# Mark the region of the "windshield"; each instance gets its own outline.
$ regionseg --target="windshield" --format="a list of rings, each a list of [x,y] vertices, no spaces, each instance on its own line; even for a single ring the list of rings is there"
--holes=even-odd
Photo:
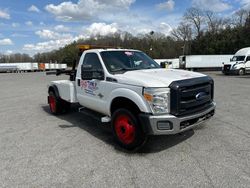
[[[245,57],[246,56],[234,56],[231,61],[244,61]]]
[[[108,71],[113,73],[130,71],[132,70],[151,69],[160,68],[160,66],[153,60],[144,53],[143,52],[133,51],[104,51],[106,52],[101,52],[101,55],[106,67],[107,67]]]

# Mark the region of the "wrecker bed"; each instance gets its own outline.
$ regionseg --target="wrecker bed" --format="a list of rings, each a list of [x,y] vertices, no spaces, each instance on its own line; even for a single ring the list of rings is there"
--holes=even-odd
[[[61,80],[59,81],[51,81],[51,82],[48,86],[48,88],[52,88],[54,89],[56,87],[58,91],[56,91],[60,97],[62,99],[68,102],[73,103],[77,103],[78,101],[76,96],[76,92],[75,83],[74,81],[66,80]]]

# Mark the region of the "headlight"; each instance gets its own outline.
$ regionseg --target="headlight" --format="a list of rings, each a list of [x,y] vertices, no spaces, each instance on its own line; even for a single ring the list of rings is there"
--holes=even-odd
[[[160,114],[169,113],[170,107],[170,89],[168,88],[145,88],[143,93],[144,97],[150,106],[151,110],[152,110],[153,114]]]

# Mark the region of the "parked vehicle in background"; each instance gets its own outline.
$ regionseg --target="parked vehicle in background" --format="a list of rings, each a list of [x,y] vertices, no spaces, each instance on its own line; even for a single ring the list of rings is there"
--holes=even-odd
[[[58,70],[66,70],[67,68],[67,64],[50,64],[46,63],[28,62],[24,62],[20,63],[0,63],[0,72],[34,72],[41,71]]]
[[[38,63],[24,62],[20,63],[2,63],[1,66],[16,66],[17,68],[17,72],[32,72],[37,71],[39,70]]]
[[[0,65],[0,73],[5,73],[9,72],[10,73],[17,72],[18,71],[18,67],[15,65],[1,64]]]
[[[221,70],[222,66],[223,66],[223,62],[229,62],[233,55],[189,55],[185,56],[180,56],[180,66],[179,64],[180,69],[185,69],[194,71],[199,70]]]
[[[39,70],[40,71],[45,71],[46,70],[45,65],[45,63],[40,63],[38,64]]]
[[[53,81],[48,86],[48,102],[50,107],[51,113],[57,115],[69,111],[71,103],[79,103],[82,107],[78,110],[92,116],[99,117],[102,122],[111,122],[114,137],[121,146],[127,149],[134,149],[143,145],[147,139],[147,135],[170,135],[179,133],[193,128],[211,118],[215,114],[214,90],[214,83],[212,78],[203,74],[181,70],[167,69],[163,69],[154,61],[144,53],[138,50],[94,47],[87,45],[80,45],[79,47],[82,53],[77,70],[74,69],[76,62],[75,62],[71,71],[56,71],[55,75],[65,74],[70,75],[70,79]]]
[[[59,69],[62,70],[66,70],[67,68],[67,64],[59,64]]]
[[[161,65],[162,68],[173,69],[178,69],[179,67],[179,59],[177,58],[173,58],[175,59],[153,59],[160,65]]]
[[[226,75],[232,74],[243,75],[247,73],[250,73],[250,47],[246,47],[248,48],[239,49],[241,50],[237,51],[235,55],[230,59],[230,63],[228,60],[224,65],[222,69],[222,72]]]
[[[55,63],[49,63],[49,66],[50,70],[56,70],[56,66]]]

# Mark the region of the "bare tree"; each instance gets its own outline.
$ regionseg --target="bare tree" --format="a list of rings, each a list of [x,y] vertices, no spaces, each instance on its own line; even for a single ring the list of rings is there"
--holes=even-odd
[[[179,26],[175,29],[173,30],[171,34],[176,40],[183,41],[183,55],[186,54],[186,51],[189,51],[189,41],[191,41],[192,37],[192,32],[191,25],[183,22],[181,22]]]
[[[214,12],[210,11],[206,11],[205,13],[205,17],[207,25],[207,29],[209,32],[216,33],[220,31],[222,29],[226,28],[229,23],[230,23],[228,19],[223,18],[219,18]]]
[[[248,11],[244,9],[242,9],[238,10],[237,12],[235,12],[234,16],[233,21],[232,21],[234,25],[239,26],[244,26],[245,24],[245,22],[248,16]]]
[[[198,37],[201,35],[202,27],[202,26],[204,22],[204,16],[203,12],[199,9],[195,8],[191,8],[189,9],[188,9],[184,15],[184,20],[193,25],[193,26]]]
[[[216,31],[216,24],[217,18],[215,18],[215,16],[214,12],[210,11],[206,11],[205,13],[207,25],[208,27],[208,31],[215,33]]]
[[[191,25],[183,22],[182,21],[176,29],[173,29],[172,33],[171,34],[176,40],[180,40],[186,42],[186,41],[190,41],[192,37],[192,32]]]
[[[245,27],[246,27],[250,28],[250,12],[249,10],[248,15],[245,22]]]

